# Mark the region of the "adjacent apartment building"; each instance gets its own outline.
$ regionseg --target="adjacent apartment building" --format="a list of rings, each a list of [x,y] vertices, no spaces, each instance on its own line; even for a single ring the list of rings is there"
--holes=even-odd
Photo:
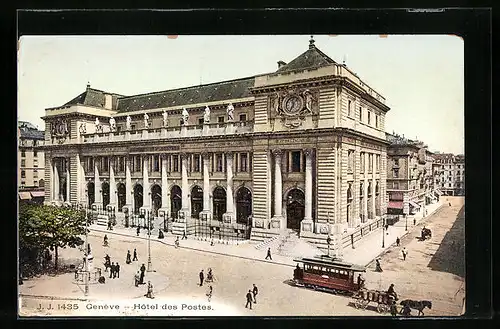
[[[18,177],[19,199],[25,201],[43,202],[44,197],[45,175],[44,168],[45,160],[42,148],[44,141],[44,131],[39,131],[35,125],[25,121],[18,121]]]
[[[437,169],[436,170],[438,174],[435,178],[435,183],[445,195],[458,196],[465,196],[465,159],[464,155],[454,155],[450,153],[437,153],[435,156]]]

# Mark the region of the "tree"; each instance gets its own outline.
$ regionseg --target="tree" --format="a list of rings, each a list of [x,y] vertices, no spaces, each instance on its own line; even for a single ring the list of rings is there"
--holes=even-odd
[[[64,248],[68,246],[73,248],[82,245],[84,242],[80,236],[85,234],[85,212],[79,209],[41,205],[30,205],[20,205],[19,212],[19,242],[20,248],[42,251],[50,249],[55,251],[55,268],[58,269],[58,248]]]

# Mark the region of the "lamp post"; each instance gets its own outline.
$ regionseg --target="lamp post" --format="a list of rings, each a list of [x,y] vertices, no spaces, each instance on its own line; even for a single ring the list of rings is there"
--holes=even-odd
[[[88,252],[87,254],[88,248],[88,214],[87,207],[84,208],[85,214],[85,246],[84,251],[85,259],[85,263],[84,284],[84,295],[88,297],[89,291],[89,282],[88,257]]]
[[[382,233],[383,236],[382,243],[382,248],[385,248],[385,216],[383,216],[382,218],[383,220],[382,231],[383,235]]]
[[[150,244],[151,232],[150,224],[151,224],[150,212],[148,209],[147,212],[144,214],[147,216],[148,226],[148,257],[147,272],[151,272],[153,271],[152,267],[151,254]]]
[[[407,220],[408,217],[407,214],[404,214],[405,220],[405,231],[409,230],[408,229]]]

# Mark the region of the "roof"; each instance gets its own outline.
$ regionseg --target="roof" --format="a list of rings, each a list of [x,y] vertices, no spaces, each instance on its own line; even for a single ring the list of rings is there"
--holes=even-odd
[[[366,267],[365,266],[357,265],[336,260],[332,260],[325,258],[301,258],[299,259],[294,259],[295,262],[300,262],[314,265],[323,266],[334,266],[335,268],[355,271],[362,272],[366,271]]]
[[[309,49],[294,59],[289,63],[279,68],[275,73],[283,73],[295,71],[309,70],[331,65],[337,63],[314,46],[314,40],[310,40]]]
[[[122,97],[118,99],[118,112],[128,112],[159,108],[203,103],[205,102],[220,101],[247,97],[251,96],[249,88],[254,86],[255,77],[251,77],[240,79],[227,81],[209,84],[171,90],[126,97]]]
[[[87,87],[87,90],[73,99],[63,105],[64,106],[75,105],[80,104],[78,105],[83,105],[99,107],[103,107],[105,104],[105,94],[112,94],[112,108],[115,108],[118,97],[125,97],[122,95],[111,93],[107,93],[103,91]]]
[[[38,130],[37,127],[30,123],[25,121],[19,121],[18,123],[19,135],[20,138],[30,139],[43,140],[44,138],[44,131]]]
[[[29,122],[25,121],[18,121],[18,128],[24,128],[33,129],[37,129],[37,127]]]

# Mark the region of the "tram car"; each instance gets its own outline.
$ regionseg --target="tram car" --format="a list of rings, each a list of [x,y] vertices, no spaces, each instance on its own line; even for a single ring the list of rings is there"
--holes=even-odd
[[[293,260],[298,263],[294,270],[293,283],[298,286],[324,291],[336,294],[340,294],[351,295],[357,293],[363,284],[358,284],[357,279],[358,274],[366,271],[366,267],[352,264],[330,258],[322,257],[315,258],[303,258]]]

